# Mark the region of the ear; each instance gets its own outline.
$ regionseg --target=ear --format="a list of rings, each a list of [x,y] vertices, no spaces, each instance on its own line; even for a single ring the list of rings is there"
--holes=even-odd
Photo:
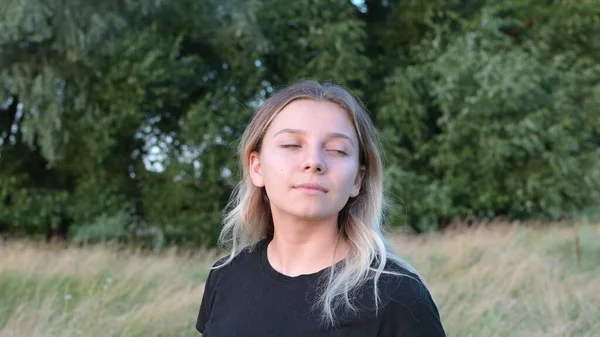
[[[249,160],[250,177],[253,184],[257,187],[265,187],[262,170],[259,153],[255,152],[251,152]]]
[[[353,185],[353,188],[350,195],[351,197],[355,197],[359,194],[364,178],[366,172],[366,168],[365,165],[361,165],[359,169]]]

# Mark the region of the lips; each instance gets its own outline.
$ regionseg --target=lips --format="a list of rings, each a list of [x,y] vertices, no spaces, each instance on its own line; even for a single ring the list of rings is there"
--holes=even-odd
[[[318,184],[306,183],[308,184],[304,184],[296,185],[294,188],[298,189],[307,190],[319,191],[327,194],[328,190],[322,186]]]

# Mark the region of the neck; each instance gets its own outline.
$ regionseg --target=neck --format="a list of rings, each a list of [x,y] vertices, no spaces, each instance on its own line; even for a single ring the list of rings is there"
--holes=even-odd
[[[332,265],[343,259],[347,253],[347,243],[339,233],[337,222],[337,218],[322,220],[312,220],[284,219],[274,216],[274,236],[267,249],[269,262],[275,270],[285,275],[292,276],[315,273]]]

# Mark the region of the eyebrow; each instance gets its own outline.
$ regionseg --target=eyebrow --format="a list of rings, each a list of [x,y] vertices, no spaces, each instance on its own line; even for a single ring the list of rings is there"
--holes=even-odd
[[[343,139],[349,140],[351,144],[354,148],[355,145],[352,139],[352,138],[345,134],[337,132],[331,132],[326,134],[326,139],[340,138]],[[299,129],[298,129],[285,128],[280,130],[274,134],[273,138],[280,134],[284,133],[288,133],[301,135],[305,136],[306,135],[306,131]]]

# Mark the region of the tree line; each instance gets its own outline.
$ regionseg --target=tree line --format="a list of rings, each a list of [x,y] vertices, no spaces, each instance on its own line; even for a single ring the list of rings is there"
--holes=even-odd
[[[442,229],[454,220],[496,218],[561,218],[600,203],[600,1],[539,0],[490,1],[478,0],[321,0],[171,0],[111,0],[96,2],[72,0],[5,1],[0,12],[0,232],[8,235],[68,239],[80,241],[150,236],[155,243],[214,244],[220,228],[222,211],[238,178],[234,148],[253,111],[275,90],[300,79],[333,80],[352,89],[362,99],[382,134],[386,153],[386,187],[391,206],[386,219],[391,226],[409,226],[418,232]]]

